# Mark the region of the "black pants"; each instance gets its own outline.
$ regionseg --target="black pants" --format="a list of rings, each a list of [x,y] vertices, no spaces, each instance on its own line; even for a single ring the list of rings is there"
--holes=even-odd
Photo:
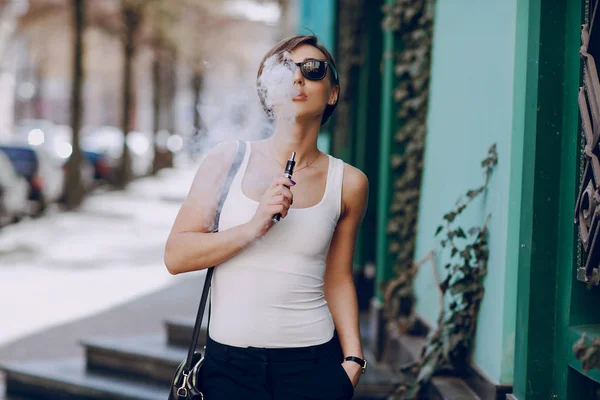
[[[327,343],[315,346],[295,348],[280,348],[274,349],[249,347],[244,348],[225,345],[208,338],[205,359],[201,370],[205,400],[302,400],[347,400],[353,397],[354,389],[350,379],[342,366],[343,354],[337,335]]]

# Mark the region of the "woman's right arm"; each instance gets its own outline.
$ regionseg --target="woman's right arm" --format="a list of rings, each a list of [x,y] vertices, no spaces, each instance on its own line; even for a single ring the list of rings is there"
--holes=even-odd
[[[287,213],[292,199],[290,190],[282,186],[291,184],[287,178],[276,178],[262,197],[255,216],[247,223],[219,232],[212,232],[218,202],[223,186],[232,164],[236,151],[236,143],[223,143],[212,150],[199,167],[189,192],[177,216],[166,244],[164,260],[168,271],[173,275],[207,268],[222,263],[240,252],[258,238],[262,237],[272,225],[271,219],[274,214],[281,213],[283,219]]]

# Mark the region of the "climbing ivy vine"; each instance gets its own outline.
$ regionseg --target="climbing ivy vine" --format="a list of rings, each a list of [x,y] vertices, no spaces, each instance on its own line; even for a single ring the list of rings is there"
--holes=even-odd
[[[576,358],[582,361],[582,369],[586,372],[594,368],[600,369],[600,338],[594,338],[589,344],[586,336],[587,335],[583,334],[578,341],[574,343],[573,348],[574,353]]]
[[[394,125],[398,127],[394,137],[394,153],[391,158],[392,175],[395,179],[387,229],[389,244],[388,253],[394,264],[395,279],[388,282],[384,288],[384,309],[386,320],[396,325],[400,333],[414,331],[417,320],[414,313],[414,279],[420,267],[427,261],[434,263],[433,251],[417,263],[413,263],[424,152],[433,34],[433,12],[434,0],[398,0],[383,7],[384,17],[382,29],[393,32],[395,42],[400,44],[392,53],[383,55],[393,59],[396,85],[393,94],[397,106]],[[469,191],[460,198],[454,209],[444,215],[444,223],[438,227],[436,234],[440,239],[441,251],[451,261],[445,265],[446,275],[442,282],[437,276],[434,264],[434,275],[439,286],[441,310],[437,329],[429,336],[420,356],[413,364],[401,370],[402,382],[390,399],[415,399],[435,373],[445,369],[457,369],[464,364],[470,352],[476,326],[477,316],[484,291],[483,280],[487,272],[488,250],[488,216],[480,225],[466,229],[458,225],[457,219],[472,201],[485,193],[492,172],[498,161],[495,144],[489,149],[487,157],[482,161],[486,181],[479,187]]]
[[[446,274],[445,278],[439,285],[443,300],[436,330],[430,335],[418,359],[411,365],[402,369],[402,382],[390,399],[396,400],[416,398],[435,373],[441,370],[460,370],[465,364],[471,350],[478,314],[484,291],[483,280],[486,275],[489,251],[488,244],[488,222],[491,215],[487,216],[481,225],[467,229],[458,225],[458,218],[473,201],[486,192],[492,172],[498,161],[495,144],[489,149],[487,157],[481,163],[485,176],[485,181],[480,187],[466,192],[458,201],[455,207],[443,216],[443,223],[437,228],[436,236],[440,238],[441,252],[446,254],[449,261],[445,266]],[[415,265],[408,276],[416,276]]]
[[[395,178],[393,185],[394,192],[391,200],[387,230],[389,242],[388,254],[393,261],[393,268],[396,276],[405,279],[404,285],[389,281],[384,289],[387,294],[387,300],[384,304],[384,311],[388,321],[397,321],[401,326],[402,331],[411,330],[414,321],[412,310],[414,299],[410,275],[415,244],[425,139],[433,30],[433,0],[398,0],[383,7],[384,17],[382,24],[382,29],[393,32],[396,41],[401,44],[396,51],[383,57],[393,57],[395,78],[394,99],[396,106],[395,124],[398,128],[394,135],[394,154],[392,154],[390,167]]]

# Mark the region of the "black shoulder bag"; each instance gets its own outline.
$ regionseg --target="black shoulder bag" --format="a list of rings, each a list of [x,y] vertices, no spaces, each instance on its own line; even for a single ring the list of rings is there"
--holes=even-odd
[[[207,301],[214,268],[214,266],[208,269],[205,280],[188,353],[187,357],[180,364],[177,368],[171,385],[168,400],[203,400],[204,396],[202,392],[203,385],[201,379],[200,371],[204,360],[204,355],[196,350],[198,339],[201,329],[201,325]],[[238,170],[244,157],[246,145],[245,141],[239,141],[238,146],[237,153],[222,190],[215,218],[215,223],[212,232],[217,232],[222,207],[229,191],[230,185]],[[210,323],[210,312],[209,314],[209,325]]]

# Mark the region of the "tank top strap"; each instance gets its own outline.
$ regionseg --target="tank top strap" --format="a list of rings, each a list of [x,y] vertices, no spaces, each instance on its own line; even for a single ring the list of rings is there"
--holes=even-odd
[[[232,182],[232,188],[235,188],[237,190],[241,190],[242,181],[248,166],[251,150],[249,142],[245,140],[245,145],[246,145],[244,157],[239,169],[236,174],[235,178]],[[241,141],[237,141],[236,144],[239,149]]]
[[[329,197],[336,213],[336,219],[340,217],[341,212],[342,202],[342,189],[343,179],[344,161],[340,159],[333,157],[329,155],[330,159],[330,170],[328,174],[328,178],[330,181],[328,185],[328,190],[330,190]]]

